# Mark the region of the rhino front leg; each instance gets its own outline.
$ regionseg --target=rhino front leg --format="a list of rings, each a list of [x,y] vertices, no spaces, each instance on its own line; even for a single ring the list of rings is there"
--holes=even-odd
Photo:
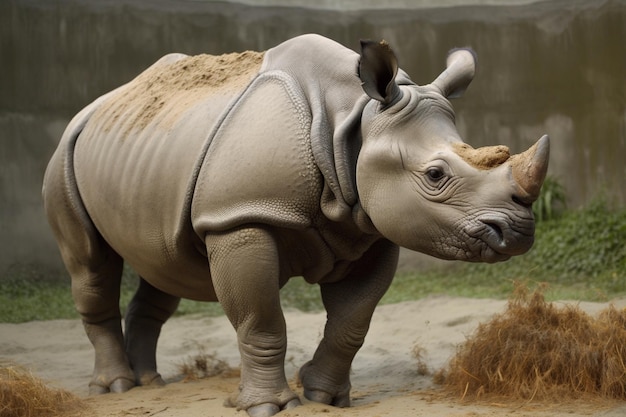
[[[335,283],[321,284],[322,299],[327,312],[327,320],[323,338],[312,359],[300,369],[300,377],[305,397],[310,400],[340,407],[349,407],[351,386],[349,375],[352,362],[365,339],[375,307],[389,287],[396,269],[399,250],[397,246],[383,239],[374,244],[358,263],[348,277]]]
[[[141,277],[138,289],[130,303],[125,318],[125,335],[124,335],[126,350],[130,364],[135,376],[135,384],[140,385],[165,385],[161,375],[157,372],[156,355],[157,343],[162,326],[175,311],[181,299],[158,290]]]
[[[237,408],[246,410],[251,417],[269,417],[282,410],[300,405],[300,401],[297,396],[289,387],[285,377],[284,364],[286,349],[286,326],[279,299],[279,258],[275,241],[270,232],[261,228],[245,228],[220,235],[210,235],[206,237],[207,250],[213,283],[218,298],[227,316],[236,330],[241,358],[241,381],[236,403]]]

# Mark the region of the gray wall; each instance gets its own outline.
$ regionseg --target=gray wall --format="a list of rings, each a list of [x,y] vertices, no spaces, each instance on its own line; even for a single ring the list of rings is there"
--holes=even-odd
[[[545,132],[552,136],[552,156],[550,172],[566,185],[571,207],[582,204],[604,188],[623,206],[626,202],[626,47],[626,1],[559,0],[516,6],[481,6],[458,0],[465,5],[451,8],[430,8],[421,1],[419,7],[391,10],[359,11],[352,6],[342,12],[341,1],[331,2],[334,10],[242,5],[208,1],[40,0],[0,0],[0,277],[7,275],[9,266],[22,265],[50,271],[59,265],[58,252],[48,229],[40,201],[41,180],[48,159],[69,119],[94,98],[126,81],[167,52],[215,54],[248,49],[264,50],[292,36],[309,32],[322,33],[356,50],[360,38],[387,39],[399,56],[401,65],[419,83],[429,83],[441,70],[449,47],[472,45],[480,55],[477,77],[463,99],[455,102],[460,132],[473,147],[504,142],[517,152],[527,147]]]

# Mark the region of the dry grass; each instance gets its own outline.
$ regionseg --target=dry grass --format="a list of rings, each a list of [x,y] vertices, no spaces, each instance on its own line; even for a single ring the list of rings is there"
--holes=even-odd
[[[239,370],[231,367],[226,362],[219,359],[214,355],[201,352],[197,355],[189,358],[177,366],[185,381],[189,381],[218,376],[230,377],[238,375]]]
[[[618,310],[611,305],[596,317],[591,317],[576,306],[569,305],[560,308],[551,303],[545,302],[541,288],[530,294],[526,286],[518,286],[514,298],[510,300],[506,311],[494,317],[490,322],[480,325],[474,334],[462,345],[448,367],[435,375],[435,381],[443,384],[446,389],[467,400],[500,397],[529,401],[533,400],[562,402],[592,396],[597,398],[626,400],[626,310]]]
[[[67,391],[46,386],[45,382],[34,376],[29,371],[17,366],[0,366],[0,417],[47,417],[68,415],[80,408],[84,409],[84,403],[73,394]]]
[[[416,344],[413,349],[412,354],[417,363],[417,371],[418,375],[425,376],[430,374],[430,370],[427,364],[424,359],[426,351],[424,348]]]

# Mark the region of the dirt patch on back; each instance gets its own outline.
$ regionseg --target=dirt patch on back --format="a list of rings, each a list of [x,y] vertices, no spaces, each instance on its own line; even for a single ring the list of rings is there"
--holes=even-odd
[[[127,130],[134,127],[143,128],[153,121],[158,114],[162,113],[166,122],[174,122],[180,114],[204,98],[213,94],[231,95],[243,89],[259,71],[265,52],[245,51],[247,52],[226,54],[217,56],[204,54],[194,56],[168,55],[155,63],[124,87],[102,106],[101,110],[109,120],[104,129],[117,125],[118,121],[130,124]]]
[[[469,164],[478,169],[485,170],[493,168],[502,164],[510,158],[510,152],[508,147],[502,145],[482,147],[477,149],[472,148],[470,145],[463,143],[455,143],[453,146],[455,152]]]

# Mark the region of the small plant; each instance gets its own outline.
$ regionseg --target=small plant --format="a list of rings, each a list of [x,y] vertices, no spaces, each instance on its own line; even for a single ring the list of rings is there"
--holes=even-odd
[[[238,370],[232,368],[224,361],[219,359],[213,354],[208,354],[201,352],[195,356],[188,358],[178,366],[180,372],[184,378],[185,381],[190,381],[217,376],[235,376],[238,372]]]
[[[415,345],[412,351],[412,355],[417,362],[417,371],[418,375],[425,376],[430,374],[430,370],[424,358],[426,352],[425,348],[424,348],[419,345]]]
[[[533,211],[536,221],[540,222],[546,220],[550,220],[556,218],[566,206],[566,194],[564,186],[554,177],[549,176],[545,178],[538,200],[533,205]]]

